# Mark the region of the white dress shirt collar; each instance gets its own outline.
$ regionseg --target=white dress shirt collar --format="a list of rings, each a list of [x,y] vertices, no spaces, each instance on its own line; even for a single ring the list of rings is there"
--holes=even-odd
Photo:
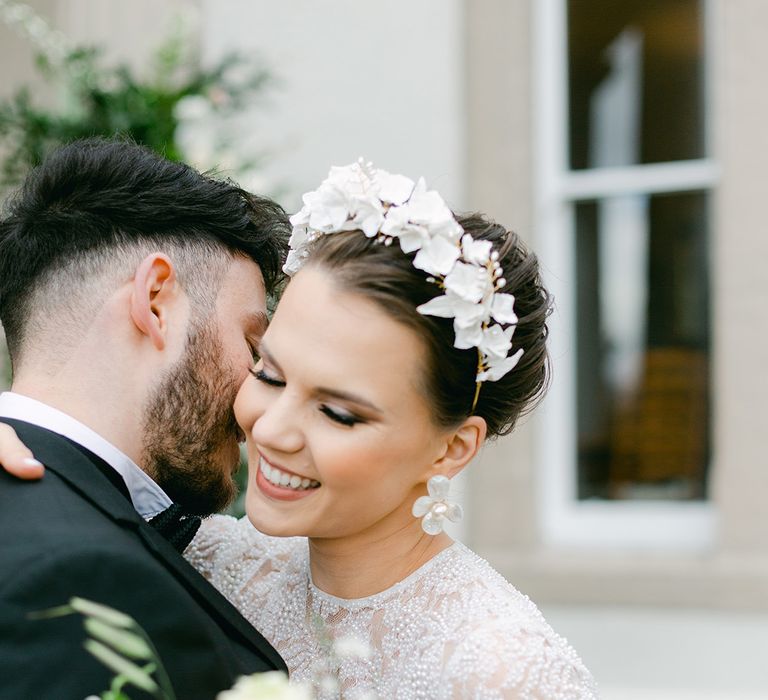
[[[65,413],[46,404],[14,392],[2,392],[0,396],[0,416],[20,420],[49,430],[66,437],[93,452],[118,472],[125,482],[135,509],[145,519],[150,519],[171,505],[172,501],[162,488],[125,454],[90,428]]]

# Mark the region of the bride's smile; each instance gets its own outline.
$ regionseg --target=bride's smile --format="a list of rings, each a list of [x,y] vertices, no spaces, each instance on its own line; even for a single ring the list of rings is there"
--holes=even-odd
[[[320,486],[319,482],[286,470],[270,463],[262,454],[259,461],[258,472],[256,478],[258,487],[268,496],[280,499],[292,499],[306,496],[308,491],[316,489]]]
[[[377,541],[403,529],[412,529],[416,541],[424,534],[410,512],[414,500],[425,493],[425,481],[439,472],[451,477],[458,466],[452,431],[435,425],[423,387],[424,348],[415,331],[391,318],[367,298],[343,289],[323,268],[309,268],[298,274],[288,287],[260,346],[261,359],[241,389],[234,408],[247,440],[250,470],[247,509],[251,520],[261,531],[276,535],[302,535],[320,538],[338,538],[363,534]]]

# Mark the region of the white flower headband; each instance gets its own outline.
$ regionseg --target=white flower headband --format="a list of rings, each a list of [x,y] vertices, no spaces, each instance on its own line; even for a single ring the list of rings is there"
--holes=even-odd
[[[428,191],[423,177],[416,183],[404,176],[377,169],[360,159],[356,164],[333,168],[317,190],[304,194],[302,209],[290,218],[293,229],[289,243],[290,248],[284,268],[285,273],[293,276],[309,258],[311,243],[322,235],[358,229],[368,236],[390,246],[395,238],[404,253],[416,253],[412,264],[429,275],[428,280],[440,286],[445,293],[416,308],[420,314],[454,319],[455,347],[459,349],[478,348],[477,388],[473,411],[482,382],[499,380],[515,367],[523,353],[522,348],[510,355],[513,335],[518,319],[514,311],[515,296],[497,291],[506,285],[498,258],[490,241],[476,241],[463,230],[437,191]]]

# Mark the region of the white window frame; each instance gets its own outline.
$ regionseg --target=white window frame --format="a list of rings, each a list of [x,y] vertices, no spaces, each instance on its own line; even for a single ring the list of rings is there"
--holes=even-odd
[[[568,168],[567,89],[567,0],[536,0],[533,5],[533,74],[534,176],[536,241],[546,279],[555,299],[556,309],[551,321],[551,351],[554,367],[553,382],[538,421],[537,452],[540,461],[539,508],[542,537],[548,545],[569,547],[650,549],[654,551],[707,550],[714,544],[716,533],[716,512],[712,502],[614,501],[579,501],[577,496],[575,279],[573,222],[576,202],[614,195],[668,193],[704,190],[711,193],[718,181],[718,169],[711,157],[695,160],[573,171]],[[712,4],[704,1],[705,45],[710,52]],[[711,60],[705,55],[705,92],[712,81],[707,79]],[[711,108],[705,122],[711,134]]]

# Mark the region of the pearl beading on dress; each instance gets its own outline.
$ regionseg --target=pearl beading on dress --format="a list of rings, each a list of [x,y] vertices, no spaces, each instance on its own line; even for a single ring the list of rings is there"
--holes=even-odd
[[[573,649],[552,630],[534,604],[483,560],[460,543],[454,543],[401,582],[380,593],[362,599],[344,600],[325,593],[313,585],[309,572],[308,549],[305,538],[272,538],[257,532],[247,520],[218,515],[206,521],[184,556],[270,641],[286,661],[293,680],[312,682],[329,662],[327,638],[353,637],[370,642],[370,656],[333,658],[331,671],[337,676],[339,687],[317,688],[319,698],[430,700],[456,699],[591,700],[598,697],[593,678]]]

